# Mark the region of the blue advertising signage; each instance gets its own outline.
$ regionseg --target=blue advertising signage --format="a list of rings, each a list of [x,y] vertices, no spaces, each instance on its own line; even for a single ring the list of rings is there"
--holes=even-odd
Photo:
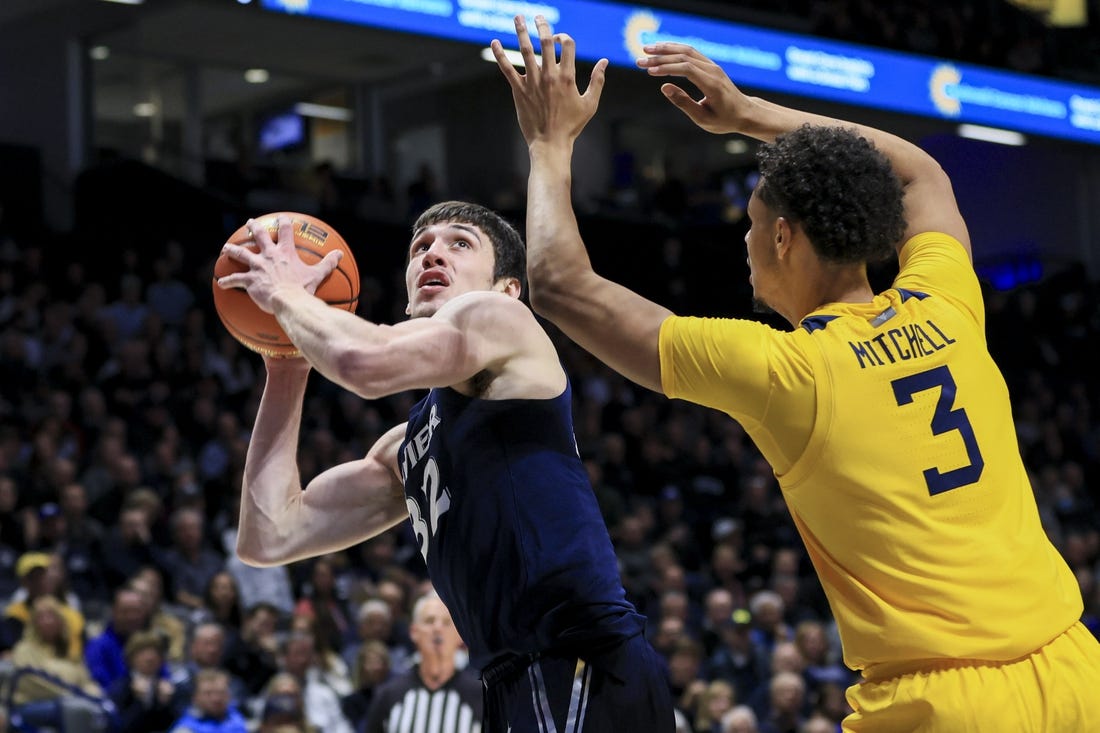
[[[555,28],[576,38],[578,58],[593,62],[606,56],[611,63],[633,67],[645,44],[662,41],[676,41],[690,44],[722,66],[734,81],[743,86],[911,114],[998,127],[1100,145],[1100,88],[1085,86],[904,53],[881,50],[657,9],[589,0],[559,0],[544,3],[520,0],[262,0],[262,6],[271,10],[481,44],[498,37],[507,47],[514,46],[514,15],[544,15]]]

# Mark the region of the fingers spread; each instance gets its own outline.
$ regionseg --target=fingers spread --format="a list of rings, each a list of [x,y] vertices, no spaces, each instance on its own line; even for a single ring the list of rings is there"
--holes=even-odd
[[[230,259],[247,266],[251,267],[257,255],[255,251],[242,245],[227,243],[223,246],[223,253]]]
[[[219,288],[224,290],[233,289],[247,289],[249,272],[243,272],[226,275],[216,279],[216,283]]]
[[[326,254],[324,258],[317,264],[318,269],[326,276],[336,269],[343,257],[344,253],[339,250],[333,250]]]
[[[517,15],[514,20],[519,48],[519,50],[524,60],[526,72],[526,76],[537,75],[539,68],[535,55],[533,45],[528,32],[525,19],[522,15]]]
[[[573,69],[575,62],[576,43],[572,37],[564,33],[557,33],[553,38],[555,43],[560,44],[561,48],[561,65],[569,69]]]
[[[285,245],[289,244],[293,247],[294,241],[294,229],[293,220],[288,217],[278,217],[277,221],[278,231],[278,239],[277,243]]]
[[[549,23],[544,16],[536,15],[535,20],[540,42],[542,59],[542,68],[549,69],[557,65],[554,38],[551,27]]]
[[[604,87],[606,80],[606,70],[609,64],[608,59],[604,58],[598,61],[593,69],[588,86],[584,94],[585,98],[591,96],[597,103]]]
[[[491,43],[491,48],[501,71],[504,76],[509,83],[514,86],[522,81],[523,75],[520,74],[508,57],[500,41],[494,39]]]

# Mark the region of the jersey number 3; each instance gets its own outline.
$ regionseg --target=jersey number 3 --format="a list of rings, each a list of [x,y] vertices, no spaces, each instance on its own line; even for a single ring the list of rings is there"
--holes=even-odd
[[[941,366],[894,380],[892,384],[897,404],[903,406],[912,403],[916,393],[940,387],[940,394],[931,423],[932,435],[938,435],[957,430],[966,449],[969,465],[943,472],[935,467],[925,469],[923,473],[930,495],[935,495],[977,482],[984,468],[984,460],[979,449],[973,429],[964,408],[954,409],[956,384],[947,366]]]

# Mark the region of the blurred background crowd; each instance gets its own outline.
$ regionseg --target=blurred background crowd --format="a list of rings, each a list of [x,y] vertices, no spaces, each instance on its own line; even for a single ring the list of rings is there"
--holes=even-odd
[[[234,554],[242,466],[265,375],[261,358],[240,346],[219,323],[210,298],[212,264],[222,242],[163,237],[134,241],[121,226],[78,210],[77,225],[99,227],[94,236],[60,237],[19,223],[0,203],[0,666],[0,718],[12,730],[66,729],[126,731],[366,731],[376,690],[409,670],[420,653],[410,634],[415,601],[431,589],[408,524],[343,552],[279,568],[248,568]],[[822,733],[835,730],[848,710],[843,691],[857,676],[843,664],[831,614],[769,468],[739,425],[725,415],[643,391],[607,369],[548,326],[574,384],[576,439],[614,543],[628,597],[648,618],[647,633],[668,664],[681,730],[699,733]],[[1011,388],[1020,445],[1047,533],[1077,575],[1085,601],[1085,623],[1100,636],[1100,381],[1100,287],[1081,263],[1065,263],[1022,285],[986,289],[989,344]],[[580,222],[598,265],[655,300],[685,314],[750,316],[740,213],[755,176],[751,166],[720,179],[694,181],[669,178],[612,190]],[[243,205],[221,225],[226,236],[248,216],[288,208],[318,214],[349,239],[363,276],[359,314],[384,323],[404,319],[403,257],[411,215],[451,195],[428,164],[413,181],[349,178],[322,162],[282,177],[245,165],[211,172],[211,188]],[[876,4],[865,0],[789,0],[740,4],[809,17],[819,34],[1040,73],[1072,67],[1081,80],[1098,79],[1096,38],[1062,44],[1075,30],[1054,31],[992,2]],[[419,394],[405,393],[367,403],[314,375],[306,397],[299,455],[302,483],[333,464],[360,458],[385,430],[403,420]],[[523,183],[507,181],[489,204],[523,227]],[[112,180],[88,175],[77,187],[102,188]],[[892,275],[888,267],[874,276],[885,287]]]
[[[412,602],[428,588],[422,562],[407,524],[345,552],[280,568],[244,567],[234,553],[242,465],[263,382],[263,362],[228,335],[211,309],[209,261],[188,272],[180,246],[170,241],[139,251],[89,252],[85,260],[58,261],[34,242],[4,236],[0,251],[0,597],[6,598],[0,646],[12,667],[42,666],[91,696],[108,696],[122,713],[140,708],[133,732],[166,730],[195,703],[200,670],[221,670],[230,701],[257,727],[278,678],[308,697],[324,686],[335,703],[306,705],[307,720],[327,731],[331,714],[352,730],[363,723],[372,689],[416,659],[408,634]],[[648,634],[669,663],[672,686],[689,730],[716,731],[733,707],[763,730],[796,730],[811,718],[834,727],[847,710],[842,690],[856,678],[842,663],[830,613],[769,468],[736,422],[719,413],[660,397],[632,385],[559,336],[558,345],[574,384],[577,441],[612,535],[629,597],[649,619]],[[1020,443],[1047,531],[1076,572],[1085,597],[1087,624],[1100,634],[1100,427],[1096,414],[1097,284],[1071,267],[1033,286],[987,293],[989,341],[1013,392]],[[305,406],[299,461],[303,483],[330,465],[361,457],[385,429],[402,420],[417,393],[366,402],[314,375]],[[742,295],[737,286],[702,293],[672,254],[693,248],[689,230],[668,229],[655,296],[687,312]],[[375,273],[366,257],[362,315],[389,322],[401,317],[400,273]],[[72,691],[22,678],[9,687],[5,700],[14,707]],[[370,247],[403,250],[405,238],[380,226],[391,237]],[[93,264],[112,276],[89,277]]]

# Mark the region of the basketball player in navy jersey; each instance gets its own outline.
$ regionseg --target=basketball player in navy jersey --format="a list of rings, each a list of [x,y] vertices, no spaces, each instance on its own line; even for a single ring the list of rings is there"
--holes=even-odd
[[[276,242],[262,226],[252,232],[259,252],[227,243],[225,252],[249,269],[220,279],[221,288],[243,287],[261,308],[273,314],[305,358],[265,360],[267,379],[246,457],[237,552],[246,563],[262,566],[282,564],[347,548],[410,518],[433,584],[446,604],[485,684],[486,732],[604,731],[671,732],[675,724],[664,665],[643,636],[644,619],[626,599],[611,542],[577,451],[573,432],[570,386],[551,341],[520,297],[525,285],[525,246],[516,231],[494,212],[472,204],[449,202],[430,207],[414,224],[406,274],[409,321],[382,326],[326,305],[312,293],[338,263],[338,252],[309,267],[296,254],[289,220],[280,221]],[[302,489],[296,462],[303,399],[310,368],[367,399],[418,388],[431,390],[412,410],[408,422],[385,433],[362,459],[327,469]]]

